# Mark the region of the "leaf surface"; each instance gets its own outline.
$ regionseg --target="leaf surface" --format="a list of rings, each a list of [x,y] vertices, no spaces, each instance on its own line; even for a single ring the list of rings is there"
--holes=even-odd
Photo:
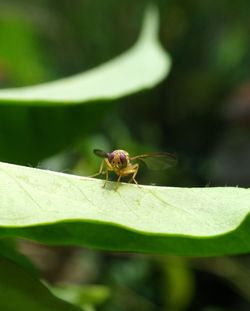
[[[0,237],[21,237],[51,244],[87,246],[107,250],[173,254],[180,255],[202,255],[207,256],[250,252],[249,236],[250,232],[249,220],[250,200],[250,189],[227,187],[209,188],[184,188],[149,186],[139,186],[128,184],[121,184],[117,191],[113,191],[116,185],[110,181],[104,190],[102,180],[71,175],[36,169],[4,163],[0,163]]]

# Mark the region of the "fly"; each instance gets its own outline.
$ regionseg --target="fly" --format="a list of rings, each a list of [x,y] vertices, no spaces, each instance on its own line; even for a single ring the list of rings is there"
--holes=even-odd
[[[170,153],[164,152],[157,152],[147,153],[131,157],[130,157],[128,152],[124,150],[115,150],[111,152],[107,152],[97,149],[92,150],[96,156],[103,158],[99,171],[95,174],[90,177],[94,177],[105,173],[106,177],[105,181],[104,188],[109,178],[109,172],[114,172],[118,177],[117,181],[116,190],[122,177],[126,176],[131,175],[129,182],[133,182],[138,185],[138,183],[135,178],[138,172],[139,168],[139,163],[136,163],[141,161],[145,163],[150,169],[155,170],[161,170],[166,169],[176,164],[176,157]]]

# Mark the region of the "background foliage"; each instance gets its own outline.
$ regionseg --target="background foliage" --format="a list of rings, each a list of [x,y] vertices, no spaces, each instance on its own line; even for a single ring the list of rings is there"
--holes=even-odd
[[[140,183],[192,187],[236,185],[248,188],[250,179],[249,159],[250,155],[250,109],[249,56],[250,44],[248,32],[250,1],[240,0],[236,3],[223,0],[217,2],[205,1],[154,0],[160,10],[161,20],[160,36],[162,44],[169,52],[173,60],[173,66],[169,77],[154,89],[121,99],[102,109],[89,108],[88,119],[82,107],[59,108],[37,107],[19,107],[4,105],[0,107],[0,155],[2,161],[88,175],[96,170],[99,162],[91,153],[94,147],[109,150],[122,147],[134,154],[149,150],[166,150],[178,154],[179,166],[167,174],[144,171],[139,176]],[[28,255],[38,268],[43,279],[50,284],[84,284],[84,294],[79,290],[54,290],[58,295],[90,310],[94,306],[102,310],[248,310],[250,297],[249,255],[231,258],[197,259],[126,254],[102,253],[84,249],[52,247],[19,241],[17,247],[22,253]],[[0,87],[24,86],[51,80],[84,71],[111,59],[131,46],[138,36],[146,1],[97,1],[82,0],[70,1],[8,1],[0,0]],[[16,261],[30,272],[35,270],[24,259],[14,254],[14,242],[2,246],[2,255]],[[90,284],[101,284],[105,287],[86,288]],[[46,136],[48,149],[40,147]],[[82,126],[76,127],[82,119]],[[4,285],[3,273],[1,279]]]

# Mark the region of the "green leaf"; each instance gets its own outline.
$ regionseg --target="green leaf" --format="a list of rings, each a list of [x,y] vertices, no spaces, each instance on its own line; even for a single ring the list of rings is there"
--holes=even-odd
[[[161,81],[168,74],[170,67],[170,58],[163,49],[157,39],[159,20],[156,8],[150,7],[146,13],[144,22],[141,34],[137,42],[130,50],[116,58],[98,67],[81,74],[51,82],[42,84],[35,86],[0,90],[0,103],[6,103],[39,105],[67,105],[93,101],[106,100],[112,100],[145,89],[151,88]]]
[[[12,239],[1,239],[0,242],[0,255],[4,257],[13,261],[33,275],[37,277],[39,274],[36,268],[30,260],[25,256],[19,252],[18,251],[16,247],[16,240]]]
[[[20,84],[31,84],[35,82],[38,83],[42,81],[50,76],[50,70],[49,66],[44,66],[46,59],[39,45],[39,40],[36,32],[37,30],[27,17],[22,16],[22,14],[14,13],[13,10],[6,10],[1,6],[0,10],[1,14],[0,25],[0,45],[1,75],[13,83]]]
[[[12,262],[4,258],[0,257],[0,310],[9,311],[15,311],[19,309],[27,311],[45,311],[78,311],[83,310],[66,302],[56,297],[38,280],[30,275],[24,270],[17,265]]]
[[[26,238],[50,244],[87,246],[106,250],[142,252],[183,255],[205,255],[203,256],[243,253],[250,252],[249,236],[250,232],[249,220],[250,200],[250,189],[228,187],[208,188],[177,188],[171,187],[139,186],[128,184],[121,184],[117,191],[113,191],[116,185],[110,181],[104,190],[102,180],[70,175],[8,164],[0,162],[0,236],[5,237],[13,236]]]
[[[108,287],[101,285],[76,286],[70,285],[65,286],[51,287],[50,288],[54,295],[58,297],[75,305],[77,305],[82,308],[88,308],[88,306],[98,305],[103,303],[109,298],[110,294],[110,290]]]

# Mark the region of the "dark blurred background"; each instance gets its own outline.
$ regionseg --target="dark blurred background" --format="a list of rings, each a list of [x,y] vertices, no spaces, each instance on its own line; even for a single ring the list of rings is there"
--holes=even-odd
[[[250,56],[250,2],[246,0],[231,1],[151,0],[159,7],[161,20],[160,37],[162,44],[172,57],[173,65],[169,77],[152,90],[139,93],[110,103],[85,105],[72,107],[36,107],[1,105],[0,110],[0,153],[1,161],[87,175],[98,170],[99,160],[92,155],[93,148],[109,150],[122,148],[135,155],[145,151],[168,151],[178,155],[178,166],[170,171],[153,173],[144,169],[138,179],[139,183],[188,187],[233,186],[249,187],[250,181]],[[105,254],[94,251],[79,249],[53,248],[22,242],[20,248],[38,265],[43,277],[51,283],[102,284],[110,289],[111,294],[96,310],[200,310],[205,311],[250,310],[250,263],[248,255],[228,258],[198,259],[140,255]],[[68,1],[42,0],[0,0],[0,88],[37,84],[84,71],[113,58],[133,45],[139,33],[147,1],[81,0]]]

